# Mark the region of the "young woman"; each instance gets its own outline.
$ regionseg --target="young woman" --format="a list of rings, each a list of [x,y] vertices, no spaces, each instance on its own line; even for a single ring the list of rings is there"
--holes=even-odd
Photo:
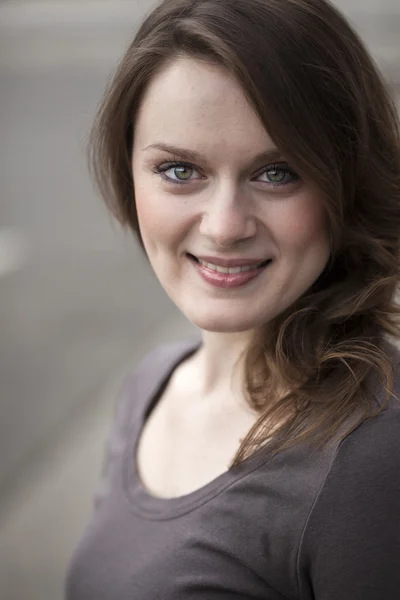
[[[96,498],[94,516],[74,556],[67,575],[67,600],[233,600],[390,600],[398,597],[400,586],[400,449],[399,356],[388,337],[398,336],[398,310],[394,297],[399,278],[400,190],[400,143],[396,110],[382,80],[359,38],[339,13],[324,0],[165,0],[144,22],[125,55],[108,90],[94,127],[90,158],[105,199],[118,219],[133,230],[163,288],[185,316],[202,331],[201,338],[161,346],[145,357],[123,387],[109,444],[102,488]]]

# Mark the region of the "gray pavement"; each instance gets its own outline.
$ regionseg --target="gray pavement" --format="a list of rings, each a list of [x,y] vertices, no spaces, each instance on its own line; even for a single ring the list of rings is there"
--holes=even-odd
[[[61,600],[66,563],[90,513],[92,494],[97,482],[117,387],[123,373],[148,349],[164,339],[184,337],[194,331],[166,297],[133,241],[112,224],[100,200],[94,194],[86,171],[84,145],[89,125],[107,78],[141,17],[152,7],[153,0],[17,0],[0,3],[0,132],[2,141],[0,157],[0,573],[0,600]],[[400,83],[400,3],[396,0],[342,0],[335,2],[349,14],[393,83]]]
[[[0,600],[62,599],[62,584],[66,562],[88,515],[92,490],[98,475],[104,441],[114,399],[112,393],[104,394],[104,388],[130,363],[163,338],[185,336],[185,329],[192,331],[163,292],[134,242],[112,222],[98,197],[94,193],[86,171],[84,143],[98,101],[107,78],[139,20],[150,5],[144,2],[114,2],[103,2],[16,2],[0,4],[0,130],[2,142],[0,160],[0,555]]]
[[[125,12],[109,14],[108,3],[89,4],[41,3],[36,4],[6,3],[0,29],[1,130],[0,193],[0,240],[4,240],[4,232],[17,232],[25,247],[18,267],[0,277],[0,386],[1,408],[0,462],[0,495],[22,468],[36,446],[75,413],[86,399],[94,396],[124,360],[146,336],[177,312],[159,288],[134,242],[112,225],[104,207],[93,191],[86,170],[84,144],[94,111],[107,77],[142,11],[125,2]],[[102,61],[93,61],[94,48],[102,48]],[[125,21],[129,6],[133,19]],[[106,58],[105,49],[112,50]]]

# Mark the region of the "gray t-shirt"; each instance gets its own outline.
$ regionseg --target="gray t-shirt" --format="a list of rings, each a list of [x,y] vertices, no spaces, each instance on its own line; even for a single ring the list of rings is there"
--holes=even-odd
[[[66,578],[66,600],[283,600],[394,600],[400,597],[400,402],[391,399],[388,409],[358,427],[342,442],[317,452],[304,445],[285,451],[269,460],[261,454],[253,456],[238,467],[224,473],[200,489],[179,498],[165,499],[151,496],[141,484],[134,461],[137,442],[147,416],[155,405],[174,368],[198,347],[200,341],[192,340],[159,347],[144,358],[127,381],[118,400],[115,421],[109,440],[101,489],[96,497],[93,517],[72,559]],[[400,388],[400,357],[393,348],[397,395]]]

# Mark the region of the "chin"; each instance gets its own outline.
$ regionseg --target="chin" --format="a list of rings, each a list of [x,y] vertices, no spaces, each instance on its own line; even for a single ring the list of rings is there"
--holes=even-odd
[[[199,329],[206,331],[218,333],[238,333],[253,330],[260,327],[265,321],[258,318],[250,318],[244,319],[243,315],[239,316],[234,314],[230,315],[224,314],[204,314],[200,315],[199,312],[193,311],[185,311],[185,315],[188,320]]]

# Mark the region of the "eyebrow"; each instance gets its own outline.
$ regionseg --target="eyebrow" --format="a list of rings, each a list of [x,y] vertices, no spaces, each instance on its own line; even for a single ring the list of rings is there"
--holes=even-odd
[[[207,158],[198,152],[181,148],[163,143],[158,143],[147,146],[143,151],[151,149],[158,149],[172,154],[184,160],[208,163]],[[272,148],[260,153],[253,158],[252,163],[264,162],[283,160],[282,153],[276,148]]]

